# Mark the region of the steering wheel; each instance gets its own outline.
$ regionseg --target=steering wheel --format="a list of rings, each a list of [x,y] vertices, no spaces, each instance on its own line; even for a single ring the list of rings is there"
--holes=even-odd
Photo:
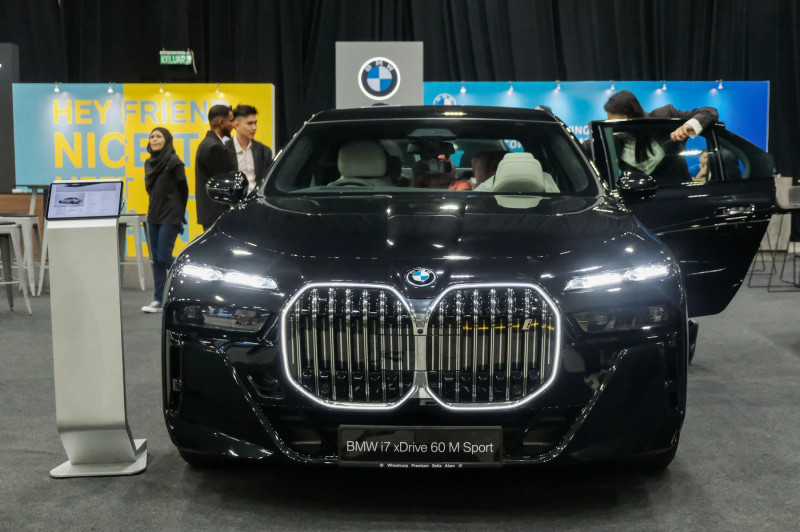
[[[357,187],[367,186],[371,187],[375,186],[373,182],[369,179],[359,178],[354,178],[344,177],[332,182],[327,185],[328,187],[351,186],[359,186]]]

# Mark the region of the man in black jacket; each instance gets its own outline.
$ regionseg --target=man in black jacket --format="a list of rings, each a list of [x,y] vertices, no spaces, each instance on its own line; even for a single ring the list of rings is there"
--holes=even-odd
[[[209,111],[208,116],[210,130],[198,147],[195,159],[195,195],[197,220],[203,227],[204,231],[208,229],[220,215],[228,209],[227,205],[214,201],[207,195],[206,188],[207,181],[212,177],[219,174],[236,170],[225,148],[225,140],[231,141],[228,137],[232,130],[233,111],[229,105],[213,105]]]
[[[232,164],[247,176],[248,182],[248,195],[259,184],[264,177],[272,161],[272,153],[270,148],[264,144],[254,139],[257,129],[257,110],[253,106],[239,104],[233,111],[233,122],[236,134],[233,140],[225,145]]]

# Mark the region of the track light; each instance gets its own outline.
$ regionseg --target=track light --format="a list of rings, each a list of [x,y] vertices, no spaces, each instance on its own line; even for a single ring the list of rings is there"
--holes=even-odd
[[[113,84],[114,83],[109,82],[107,91],[109,94],[114,93]]]
[[[661,89],[662,91],[666,91],[667,90],[667,86],[664,80],[662,80],[662,85]]]
[[[54,84],[54,93],[59,93],[60,91],[59,84],[60,83],[56,82]]]
[[[508,92],[510,93],[514,92],[514,89],[513,85],[511,81],[509,81],[509,87]]]
[[[561,89],[560,80],[556,80],[556,91],[560,91]]]
[[[166,85],[163,82],[160,84],[159,93],[164,93],[164,85]]]
[[[463,81],[462,82],[462,83],[460,91],[462,94],[467,92],[467,90]]]
[[[610,91],[615,91],[615,85],[613,80],[610,80]]]
[[[723,88],[723,81],[721,78],[719,81],[718,79],[718,84],[717,88],[720,90],[724,89]]]

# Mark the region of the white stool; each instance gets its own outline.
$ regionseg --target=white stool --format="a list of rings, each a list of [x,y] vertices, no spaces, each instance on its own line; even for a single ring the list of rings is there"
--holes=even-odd
[[[11,278],[11,264],[12,258],[6,243],[0,241],[0,259],[3,263],[3,276],[0,285],[12,285],[18,283],[23,293],[29,316],[32,313],[26,285],[24,279],[24,272],[22,254],[20,247],[20,229],[17,224],[9,222],[0,222],[0,238],[4,239],[10,237],[12,245],[14,257],[17,263],[19,280],[14,282]],[[10,308],[13,312],[13,291],[8,288],[7,293]]]
[[[35,240],[41,255],[42,251],[42,245],[39,233],[39,218],[35,215],[11,213],[2,213],[0,216],[0,222],[11,222],[16,224],[20,229],[22,240],[22,263],[28,272],[28,278],[31,294],[35,292],[34,253],[33,241]]]
[[[138,269],[139,278],[141,290],[146,291],[145,283],[144,260],[141,234],[144,229],[145,239],[148,246],[148,251],[152,253],[150,246],[149,234],[147,224],[147,216],[143,214],[124,214],[119,216],[119,225],[126,227],[127,234],[127,226],[130,225],[133,234],[136,254],[135,260],[127,261],[123,255],[120,259],[120,266],[136,264]],[[124,245],[121,245],[120,252],[124,255]]]

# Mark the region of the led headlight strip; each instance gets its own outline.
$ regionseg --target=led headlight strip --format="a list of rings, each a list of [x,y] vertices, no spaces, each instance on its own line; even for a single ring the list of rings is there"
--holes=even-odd
[[[248,274],[234,270],[230,270],[201,265],[193,263],[184,263],[179,270],[179,274],[186,277],[208,281],[222,281],[230,284],[264,290],[278,290],[277,281],[271,277]]]
[[[628,282],[642,281],[669,276],[672,270],[668,264],[658,263],[628,269],[610,272],[604,272],[590,275],[573,277],[565,286],[565,291],[584,290],[619,285]]]

